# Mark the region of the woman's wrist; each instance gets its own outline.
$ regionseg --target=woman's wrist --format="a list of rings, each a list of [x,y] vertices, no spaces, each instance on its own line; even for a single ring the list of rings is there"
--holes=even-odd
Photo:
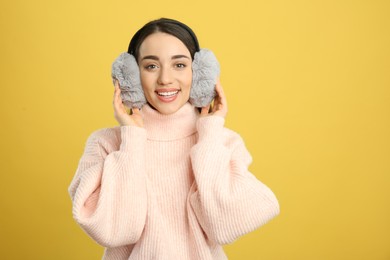
[[[120,126],[121,134],[121,139],[120,150],[123,151],[127,151],[127,152],[135,150],[136,151],[140,146],[144,146],[146,139],[146,130],[142,127],[137,126],[133,125],[127,125],[125,126]]]
[[[208,116],[199,118],[196,125],[199,136],[199,141],[208,140],[222,140],[223,130],[224,128],[225,118],[222,117],[217,115],[210,115]]]

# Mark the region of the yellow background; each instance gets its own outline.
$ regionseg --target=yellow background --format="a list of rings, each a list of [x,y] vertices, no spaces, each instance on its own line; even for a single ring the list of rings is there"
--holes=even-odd
[[[280,201],[281,214],[268,224],[225,247],[229,259],[311,260],[334,259],[390,260],[390,5],[390,1],[291,1],[287,0],[265,1],[248,0],[236,1],[115,1],[69,0],[1,1],[0,8],[1,117],[0,144],[1,171],[0,180],[0,234],[1,259],[101,259],[103,249],[89,238],[72,219],[70,199],[67,190],[89,134],[97,129],[116,125],[111,105],[113,90],[110,77],[111,63],[122,52],[127,50],[128,42],[137,29],[150,20],[161,17],[175,18],[189,25],[197,33],[202,47],[212,49],[221,63],[221,78],[229,103],[227,126],[241,134],[254,158],[251,170],[257,177],[273,189]]]

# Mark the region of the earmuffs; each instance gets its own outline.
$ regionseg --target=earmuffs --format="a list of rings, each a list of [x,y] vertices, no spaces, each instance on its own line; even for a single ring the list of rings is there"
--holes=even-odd
[[[169,21],[180,26],[186,30],[191,36],[194,41],[196,50],[192,64],[192,84],[190,92],[189,102],[196,107],[204,107],[210,104],[216,95],[215,88],[216,82],[220,72],[220,67],[218,61],[212,51],[205,49],[200,49],[198,41],[194,33],[188,26],[173,20]],[[112,69],[111,74],[114,86],[117,79],[120,85],[122,102],[129,108],[140,108],[147,103],[141,83],[140,72],[137,62],[133,54],[133,46],[137,39],[139,31],[134,36],[129,45],[128,52],[121,53],[115,60],[112,65]]]
[[[191,88],[189,102],[196,107],[204,107],[211,103],[215,96],[215,86],[217,78],[220,73],[220,69],[219,64],[214,54],[209,49],[201,49],[200,51],[196,52],[192,64],[193,75]],[[140,108],[147,102],[141,84],[139,67],[134,56],[124,51],[113,63],[112,66],[112,76],[114,86],[115,84],[115,79],[119,81],[121,92],[121,97],[124,104],[130,108]]]

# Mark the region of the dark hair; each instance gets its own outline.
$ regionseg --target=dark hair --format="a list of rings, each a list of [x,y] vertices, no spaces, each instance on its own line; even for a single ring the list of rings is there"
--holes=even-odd
[[[161,18],[156,20],[151,21],[146,24],[134,34],[129,44],[128,53],[133,55],[138,62],[139,49],[143,41],[150,35],[157,32],[161,32],[169,34],[177,38],[182,41],[189,51],[191,55],[192,59],[194,59],[195,52],[200,50],[199,44],[196,36],[192,29],[186,25],[176,20],[165,18]]]

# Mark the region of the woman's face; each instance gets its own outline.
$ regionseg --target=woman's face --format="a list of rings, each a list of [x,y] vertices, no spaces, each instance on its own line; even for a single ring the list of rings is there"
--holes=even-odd
[[[169,34],[158,32],[150,35],[144,40],[140,47],[138,59],[140,70],[141,81],[146,98],[149,103],[162,114],[171,114],[177,111],[189,100],[190,90],[192,82],[192,61],[190,52],[184,44],[177,38]]]

